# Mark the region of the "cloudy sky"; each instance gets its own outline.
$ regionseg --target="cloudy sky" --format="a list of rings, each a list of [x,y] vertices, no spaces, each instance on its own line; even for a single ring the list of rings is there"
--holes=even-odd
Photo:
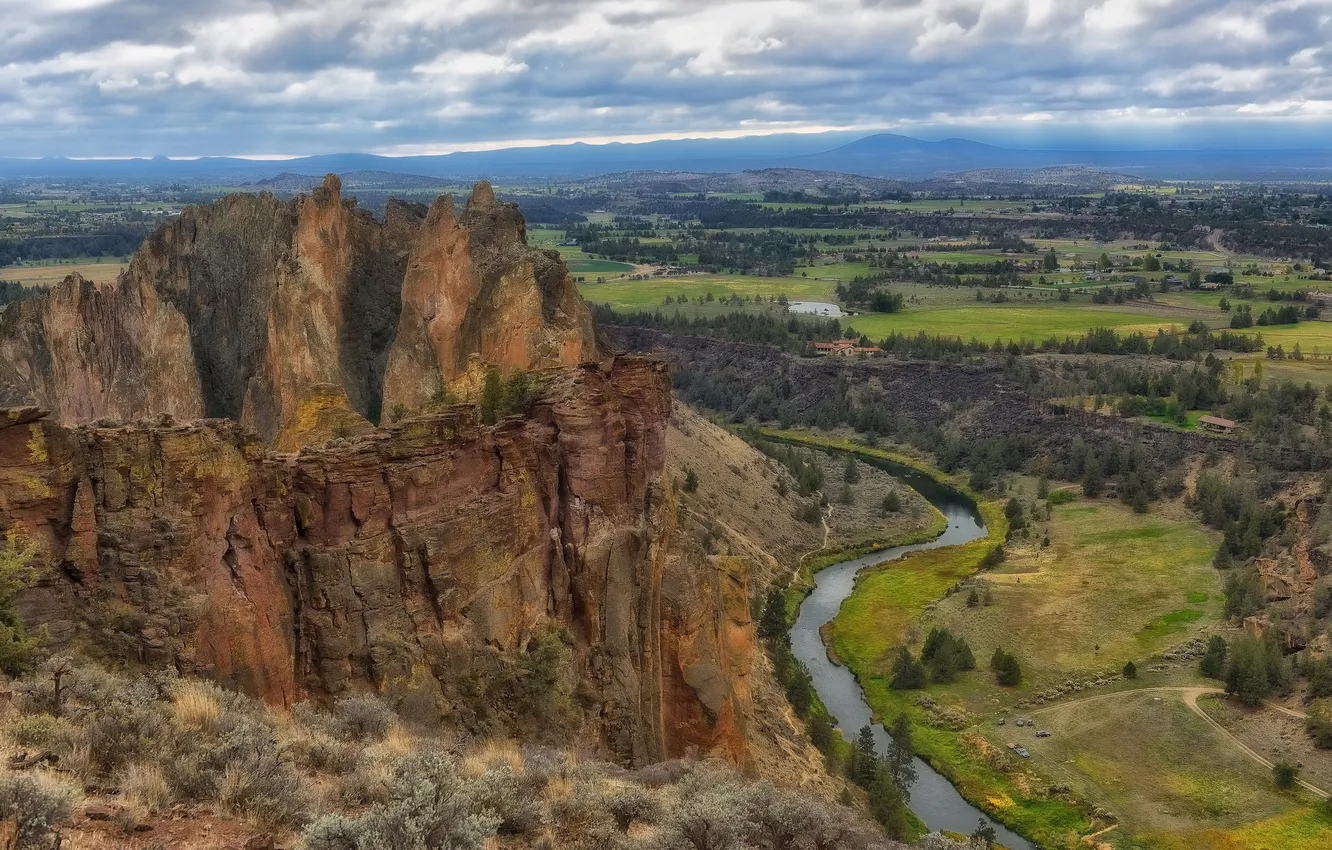
[[[350,151],[428,153],[540,140],[621,140],[832,129],[889,129],[929,139],[952,135],[1040,147],[1215,144],[1332,145],[1332,0],[624,0],[0,0],[0,156],[285,155]]]

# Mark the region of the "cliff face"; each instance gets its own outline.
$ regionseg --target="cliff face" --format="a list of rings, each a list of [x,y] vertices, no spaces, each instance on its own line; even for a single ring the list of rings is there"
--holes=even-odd
[[[673,537],[676,513],[662,480],[671,388],[663,366],[648,360],[600,362],[591,319],[558,255],[529,247],[520,213],[479,183],[460,216],[447,196],[429,208],[392,202],[382,223],[344,199],[332,174],[313,195],[283,202],[268,195],[236,196],[185,213],[150,236],[113,287],[68,279],[49,298],[20,302],[0,316],[0,434],[0,532],[34,537],[52,564],[51,576],[21,599],[26,622],[46,627],[53,641],[128,662],[201,673],[280,705],[363,690],[381,691],[421,720],[476,719],[468,701],[555,630],[569,644],[583,729],[623,762],[642,763],[700,748],[743,762],[751,643],[744,564],[709,558]],[[523,414],[484,428],[471,406],[442,407],[443,390],[475,389],[485,382],[487,363],[505,373],[536,369],[539,399]],[[377,429],[383,409],[400,422]]]
[[[438,389],[445,388],[465,372],[469,356],[476,355],[506,371],[571,364],[596,356],[592,319],[572,285],[558,253],[535,250],[526,245],[525,225],[515,205],[498,203],[488,185],[478,185],[460,218],[455,218],[452,199],[445,197],[433,204],[411,254],[402,291],[402,311],[385,378],[384,408],[420,409]]]
[[[745,762],[743,714],[751,639],[742,565],[670,555],[675,509],[660,482],[670,398],[665,368],[649,360],[583,366],[554,375],[530,414],[483,428],[470,407],[459,407],[290,455],[271,454],[254,436],[232,422],[65,428],[24,409],[0,417],[0,511],[4,527],[38,538],[51,559],[51,577],[23,599],[28,622],[45,624],[55,642],[86,646],[121,659],[202,673],[276,703],[371,689],[387,693],[422,717],[446,717],[460,689],[458,654],[479,646],[520,653],[537,629],[552,622],[568,633],[600,745],[625,762],[642,763],[700,747]]]
[[[527,246],[523,220],[515,205],[498,202],[487,183],[478,184],[461,218],[455,218],[452,198],[442,196],[431,208],[392,201],[382,223],[341,196],[339,178],[331,174],[313,194],[283,202],[270,195],[233,195],[207,207],[190,208],[146,239],[116,286],[97,287],[75,279],[62,284],[52,296],[6,312],[0,331],[6,364],[0,367],[0,392],[9,404],[38,404],[51,410],[67,425],[165,412],[191,418],[201,415],[238,420],[270,443],[299,444],[298,436],[330,404],[345,411],[343,424],[357,431],[356,417],[376,422],[384,409],[419,410],[477,355],[507,371],[572,365],[597,355],[591,320],[558,256]]]
[[[95,284],[73,274],[42,299],[25,299],[0,312],[0,406],[42,405],[63,421],[80,422],[99,418],[134,419],[162,412],[189,418],[203,415],[203,402],[185,319],[172,305],[161,300],[153,288],[125,278],[115,285]]]

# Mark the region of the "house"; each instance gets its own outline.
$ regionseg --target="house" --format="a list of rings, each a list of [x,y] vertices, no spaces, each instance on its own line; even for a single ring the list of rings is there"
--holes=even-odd
[[[1199,418],[1199,427],[1205,430],[1221,433],[1231,433],[1238,430],[1240,426],[1234,421],[1219,417],[1209,415],[1205,415]]]
[[[856,340],[841,340],[828,343],[814,343],[815,354],[821,356],[839,356],[843,357],[858,356],[877,356],[883,352],[878,347],[864,347],[858,346]]]
[[[822,342],[814,344],[814,349],[816,354],[822,356],[847,356],[853,353],[856,346],[856,342],[852,340],[840,340],[833,342]]]

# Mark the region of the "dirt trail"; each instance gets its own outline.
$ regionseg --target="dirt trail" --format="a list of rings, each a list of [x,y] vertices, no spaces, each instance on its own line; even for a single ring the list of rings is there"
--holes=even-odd
[[[1081,704],[1115,697],[1130,693],[1153,692],[1168,692],[1179,693],[1185,705],[1228,741],[1252,760],[1269,769],[1274,767],[1273,763],[1244,743],[1203,710],[1196,701],[1203,695],[1225,693],[1222,689],[1210,687],[1148,687],[1096,695],[1040,708],[1027,713],[1033,716],[1057,709],[1067,708]],[[1302,779],[1296,779],[1299,785],[1320,798],[1326,799],[1330,796],[1328,792]],[[1268,702],[1264,703],[1269,707],[1296,718],[1304,718],[1305,714]]]

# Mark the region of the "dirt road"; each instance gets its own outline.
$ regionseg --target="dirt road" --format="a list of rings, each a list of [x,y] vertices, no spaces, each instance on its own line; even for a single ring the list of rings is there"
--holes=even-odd
[[[1047,706],[1028,712],[1032,716],[1091,702],[1108,699],[1131,693],[1154,692],[1167,692],[1178,693],[1187,707],[1250,759],[1269,769],[1274,767],[1273,763],[1240,740],[1198,706],[1198,698],[1204,695],[1225,693],[1221,689],[1209,687],[1149,687],[1096,695],[1058,704]],[[1302,779],[1297,779],[1298,785],[1324,800],[1330,796],[1328,792]],[[1293,717],[1303,719],[1305,714],[1267,701],[1266,706]]]

